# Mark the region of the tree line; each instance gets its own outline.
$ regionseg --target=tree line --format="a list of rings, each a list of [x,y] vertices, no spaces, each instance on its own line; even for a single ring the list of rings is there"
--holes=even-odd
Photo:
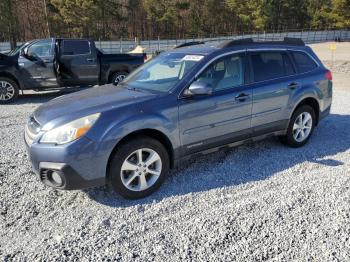
[[[171,39],[190,37],[203,37],[259,31],[275,31],[301,29],[350,28],[350,0],[0,0],[0,41],[10,41],[14,46],[17,41],[24,41],[36,38],[59,37],[92,38],[98,40],[132,39],[136,37],[143,40],[156,38]]]

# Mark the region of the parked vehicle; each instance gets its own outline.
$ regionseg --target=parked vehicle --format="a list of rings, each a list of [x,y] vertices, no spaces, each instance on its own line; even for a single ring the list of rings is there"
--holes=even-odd
[[[20,90],[27,90],[27,89],[39,91],[65,87],[100,85],[108,83],[117,83],[123,79],[128,74],[143,63],[146,56],[145,54],[105,54],[95,47],[95,42],[83,39],[53,39],[48,39],[36,40],[23,44],[7,54],[0,54],[0,103],[9,103],[14,101],[17,97]]]
[[[291,39],[272,42],[256,42],[251,39],[226,42],[217,46],[201,45],[175,49],[161,54],[133,72],[115,88],[106,87],[90,89],[55,99],[39,107],[29,119],[25,132],[25,139],[32,165],[42,182],[50,186],[61,189],[78,189],[110,183],[118,193],[127,198],[140,198],[151,194],[161,185],[170,169],[189,156],[212,152],[218,149],[236,146],[249,141],[261,139],[274,135],[279,137],[284,144],[293,147],[304,146],[309,140],[317,124],[330,113],[332,98],[332,76],[317,57],[310,47],[305,46],[301,40]]]

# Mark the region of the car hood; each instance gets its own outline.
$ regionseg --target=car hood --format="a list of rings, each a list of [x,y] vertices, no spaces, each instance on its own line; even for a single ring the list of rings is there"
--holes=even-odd
[[[117,87],[113,85],[107,85],[93,88],[82,91],[58,97],[40,106],[33,114],[35,119],[39,122],[42,127],[45,126],[45,129],[49,129],[60,124],[68,122],[84,116],[96,113],[102,113],[109,110],[126,106],[126,105],[133,104],[150,99],[156,96],[156,94],[131,90],[123,87]],[[48,122],[50,126],[47,126]]]
[[[3,66],[13,66],[17,65],[19,56],[18,54],[13,56],[5,55],[7,54],[0,53],[0,65]]]

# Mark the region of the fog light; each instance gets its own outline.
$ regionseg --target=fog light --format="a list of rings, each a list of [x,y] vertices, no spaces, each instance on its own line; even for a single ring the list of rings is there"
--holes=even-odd
[[[63,184],[63,180],[61,176],[58,172],[54,171],[51,174],[51,179],[54,184],[58,186],[61,186]]]

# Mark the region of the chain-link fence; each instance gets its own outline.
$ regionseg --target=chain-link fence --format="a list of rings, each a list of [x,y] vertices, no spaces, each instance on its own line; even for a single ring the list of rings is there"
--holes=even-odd
[[[181,39],[163,40],[165,39],[147,40],[136,40],[138,39],[130,40],[121,39],[118,41],[96,41],[96,47],[106,53],[122,53],[132,51],[138,44],[145,48],[145,52],[150,54],[161,51],[165,51],[173,48],[178,45],[188,42],[195,41],[201,41],[213,43],[213,44],[227,40],[246,38],[253,38],[261,40],[281,39],[285,37],[300,38],[307,44],[331,41],[350,41],[350,29],[344,29],[342,30],[305,30],[282,32],[257,32],[244,34],[209,37],[194,37]],[[6,42],[2,42],[0,45],[0,52],[10,50],[10,43]]]

